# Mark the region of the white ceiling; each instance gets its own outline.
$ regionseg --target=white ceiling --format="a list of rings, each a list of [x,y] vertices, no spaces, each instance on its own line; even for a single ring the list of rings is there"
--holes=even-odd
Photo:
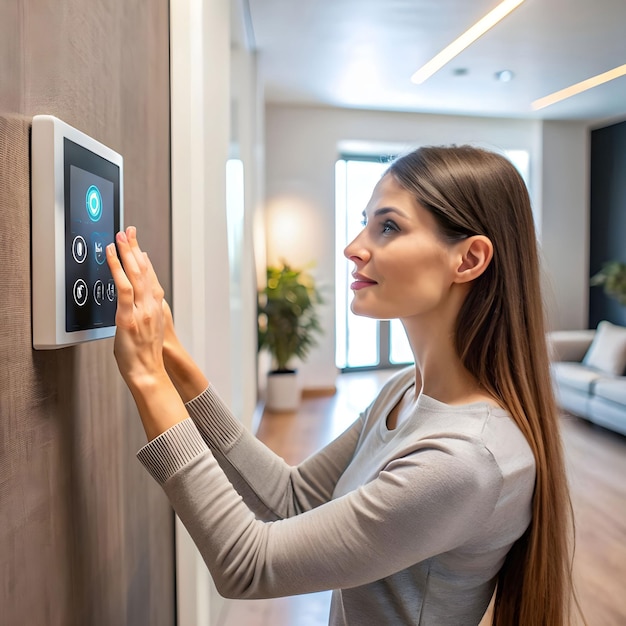
[[[409,78],[421,66],[498,4],[500,0],[248,0],[251,29],[260,60],[268,102],[311,104],[370,109],[550,119],[583,119],[595,122],[626,119],[626,76],[537,112],[531,111],[531,101],[626,63],[626,0],[528,0],[423,84],[414,86]],[[516,77],[509,83],[496,82],[493,74],[504,69],[512,70]],[[465,68],[468,74],[456,77],[454,69]]]

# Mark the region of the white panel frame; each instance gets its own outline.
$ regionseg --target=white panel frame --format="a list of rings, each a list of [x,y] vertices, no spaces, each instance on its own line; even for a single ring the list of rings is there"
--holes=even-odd
[[[31,161],[32,234],[31,235],[33,348],[38,349],[55,349],[83,342],[114,336],[116,327],[112,326],[70,332],[66,332],[65,260],[64,139],[68,139],[119,167],[120,185],[120,229],[123,224],[123,159],[121,155],[89,136],[52,115],[37,115],[33,117],[31,145],[32,154]]]

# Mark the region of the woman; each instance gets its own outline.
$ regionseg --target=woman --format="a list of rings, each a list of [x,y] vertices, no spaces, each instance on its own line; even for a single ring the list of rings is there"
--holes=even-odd
[[[137,455],[164,489],[207,563],[220,592],[227,597],[262,598],[334,589],[329,624],[361,626],[391,624],[478,625],[496,589],[493,624],[558,625],[569,623],[568,497],[556,413],[549,380],[533,219],[526,187],[513,166],[501,156],[471,147],[422,148],[393,162],[376,187],[364,213],[364,229],[344,252],[354,265],[353,312],[363,316],[401,319],[415,356],[415,366],[396,374],[347,432],[297,467],[288,467],[236,421],[177,340],[164,295],[146,254],[140,251],[133,227],[116,237],[123,270],[111,244],[106,256],[118,289],[116,356],[121,372],[135,398],[149,442]]]

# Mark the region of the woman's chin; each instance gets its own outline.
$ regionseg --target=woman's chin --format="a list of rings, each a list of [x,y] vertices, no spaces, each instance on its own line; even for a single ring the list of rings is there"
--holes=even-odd
[[[354,298],[350,305],[350,308],[353,314],[362,317],[367,317],[377,319],[381,319],[377,313],[370,307],[366,306],[361,302],[357,302],[357,298]]]
[[[361,316],[365,314],[362,311],[363,307],[358,305],[355,301],[354,298],[350,305],[350,309],[352,313],[358,316]]]

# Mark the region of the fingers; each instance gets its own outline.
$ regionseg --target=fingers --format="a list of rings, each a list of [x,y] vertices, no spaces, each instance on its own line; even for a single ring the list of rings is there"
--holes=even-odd
[[[139,269],[146,281],[146,288],[150,290],[153,296],[157,299],[162,299],[164,296],[164,291],[155,272],[147,253],[142,251],[139,246],[136,234],[136,228],[131,226],[126,229],[126,234],[129,246]]]
[[[146,252],[143,252],[145,262],[147,266],[147,273],[151,284],[153,296],[159,299],[163,299],[165,295],[164,289],[162,288],[152,264]]]
[[[137,242],[135,227],[127,227],[126,232],[121,232],[117,234],[116,238],[118,249],[125,272],[134,290],[136,299],[144,296],[147,292],[145,283],[146,267],[145,260]]]
[[[116,316],[116,325],[120,326],[129,323],[133,316],[134,300],[134,290],[118,258],[116,250],[115,244],[111,243],[106,248],[106,258],[117,290],[118,298]]]
[[[143,268],[138,264],[137,256],[133,251],[127,233],[130,229],[125,232],[119,232],[116,236],[117,251],[119,255],[119,259],[114,244],[107,245],[107,259],[118,293],[117,317],[124,320],[126,316],[132,316],[135,303],[140,299],[145,291],[143,284],[143,275],[145,271],[145,262],[142,257]]]
[[[130,288],[132,297],[135,302],[146,296],[151,296],[157,300],[162,300],[165,294],[147,253],[141,250],[137,239],[135,227],[129,226],[126,230],[115,235],[121,265],[115,252],[115,247],[111,244],[110,266],[118,291],[123,293]]]
[[[128,226],[125,232],[129,247],[137,264],[138,268],[143,272],[146,268],[144,254],[141,250],[139,246],[136,234],[136,228],[133,226]]]

